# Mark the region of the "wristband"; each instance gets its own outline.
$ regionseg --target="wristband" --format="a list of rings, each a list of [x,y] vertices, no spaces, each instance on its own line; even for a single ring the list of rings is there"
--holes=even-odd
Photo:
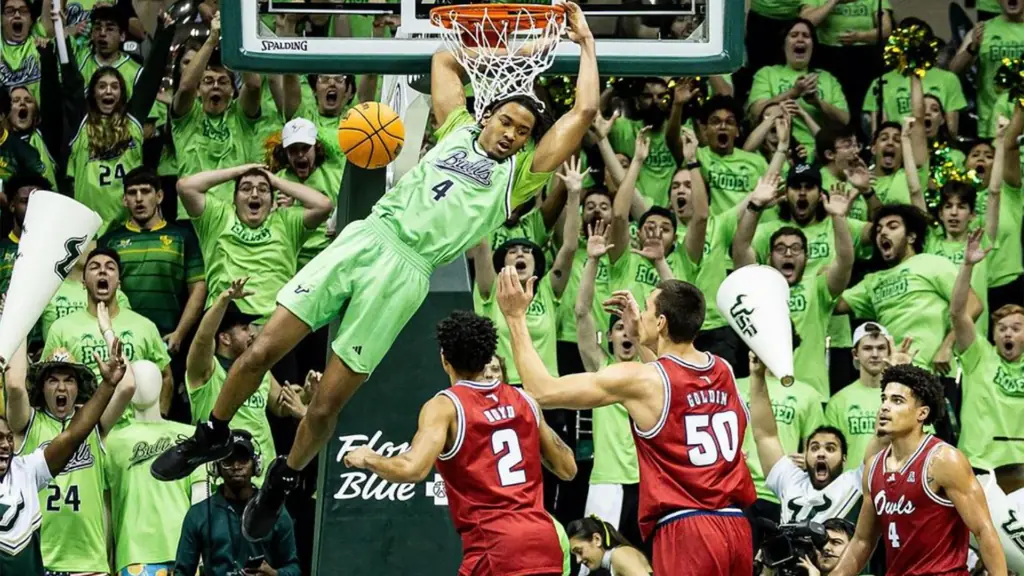
[[[702,166],[700,162],[695,160],[696,161],[691,162],[686,165],[686,168],[689,170],[698,169]]]
[[[115,333],[112,329],[108,329],[102,333],[103,338],[106,339],[115,337]]]
[[[760,213],[764,210],[765,206],[758,205],[753,202],[747,202],[747,209],[751,211],[756,213]]]

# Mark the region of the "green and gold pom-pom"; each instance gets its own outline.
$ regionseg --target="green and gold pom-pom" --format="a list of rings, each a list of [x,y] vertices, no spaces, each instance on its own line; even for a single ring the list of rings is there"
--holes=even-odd
[[[938,209],[941,198],[941,188],[950,182],[957,182],[966,183],[978,188],[983,187],[983,182],[975,170],[965,170],[957,165],[952,153],[953,149],[947,144],[934,143],[930,156],[930,175],[935,184],[935,189],[929,188],[925,193],[925,202],[930,211]]]
[[[940,43],[928,30],[918,25],[913,25],[903,28],[897,28],[890,36],[883,52],[884,61],[887,66],[896,70],[904,76],[916,75],[923,78],[927,71],[935,65],[939,53]]]
[[[1019,102],[1024,106],[1024,61],[1020,57],[1016,58],[1003,57],[1001,64],[996,73],[995,79],[995,83],[998,89],[1009,93],[1009,97],[1011,101]]]
[[[690,101],[697,106],[703,106],[710,94],[710,86],[708,77],[700,76],[695,76],[693,79],[696,85],[698,91],[695,97]],[[685,80],[685,78],[673,78],[668,83],[669,93],[666,94],[667,104],[671,104],[673,98],[672,93],[678,83]]]
[[[570,109],[574,106],[576,94],[576,87],[574,78],[567,76],[545,76],[540,78],[539,83],[546,88],[549,97],[554,105],[559,108],[565,110]]]

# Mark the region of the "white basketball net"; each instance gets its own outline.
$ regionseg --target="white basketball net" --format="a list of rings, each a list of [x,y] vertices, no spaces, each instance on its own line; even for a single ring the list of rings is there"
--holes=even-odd
[[[526,9],[513,9],[510,19],[493,20],[487,12],[487,8],[483,8],[483,17],[461,18],[456,11],[432,14],[433,24],[441,28],[445,44],[469,75],[474,91],[474,114],[479,121],[488,107],[493,102],[513,96],[527,96],[542,105],[533,93],[534,82],[538,76],[552,65],[557,47],[565,28],[565,17],[558,18],[555,12],[532,13]]]

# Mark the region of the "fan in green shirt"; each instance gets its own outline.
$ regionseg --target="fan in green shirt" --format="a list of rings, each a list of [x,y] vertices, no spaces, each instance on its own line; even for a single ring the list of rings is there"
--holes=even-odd
[[[186,379],[193,424],[208,420],[232,363],[250,346],[254,336],[252,326],[260,317],[241,312],[234,301],[245,296],[245,278],[231,282],[230,287],[218,296],[200,323],[188,353],[186,365]],[[245,401],[230,423],[231,428],[249,431],[264,457],[271,461],[277,456],[267,413],[268,410],[277,416],[301,419],[307,410],[302,387],[289,385],[283,388],[269,372],[263,376],[259,389]],[[255,479],[257,486],[262,485],[262,474]]]
[[[262,82],[259,75],[245,72],[237,98],[233,96],[235,88],[232,74],[219,63],[209,63],[220,42],[219,18],[215,18],[209,35],[190,63],[182,71],[171,108],[171,126],[179,170],[178,175],[183,178],[205,171],[231,168],[253,162],[264,162],[264,143],[259,137],[265,116],[267,122],[274,122],[278,116],[261,108],[261,92]],[[231,204],[233,189],[228,180],[218,181],[209,196]],[[179,196],[178,217],[182,220],[190,215]]]
[[[827,122],[845,125],[850,121],[847,101],[839,81],[827,71],[809,68],[815,45],[811,30],[805,23],[797,21],[791,25],[784,40],[785,64],[763,67],[755,72],[747,103],[748,114],[752,118],[759,118],[766,107],[772,104],[784,104],[789,101],[794,102],[808,114],[818,126],[824,126]],[[793,120],[793,136],[813,158],[815,145],[815,132],[800,113]]]
[[[915,365],[944,374],[951,370],[953,333],[949,331],[949,304],[956,273],[956,267],[943,257],[923,253],[927,232],[927,218],[923,212],[911,205],[885,205],[877,211],[872,229],[875,234],[875,245],[882,269],[869,274],[859,283],[844,292],[836,308],[837,313],[852,313],[859,318],[875,320],[885,326],[896,340],[911,337],[920,352],[914,359]],[[973,319],[980,315],[981,305],[976,295],[970,294],[968,306]]]
[[[74,57],[77,63],[85,84],[89,84],[94,74],[103,67],[111,67],[117,69],[124,79],[128,100],[132,96],[136,83],[143,67],[121,50],[128,24],[122,17],[122,11],[112,6],[101,6],[93,9],[90,14],[91,18],[90,43],[89,47],[75,45]]]
[[[799,16],[813,22],[817,28],[817,39],[823,45],[837,47],[855,45],[876,44],[879,33],[876,27],[881,26],[883,36],[887,36],[892,29],[891,6],[889,0],[803,0]],[[882,9],[882,22],[877,22],[878,12]]]
[[[44,503],[41,536],[43,564],[49,571],[70,573],[93,572],[108,573],[106,552],[108,536],[105,520],[104,480],[102,467],[105,450],[103,440],[119,420],[134,393],[134,377],[127,377],[118,382],[114,394],[97,424],[71,460],[39,494],[39,501]],[[84,365],[79,363],[65,350],[56,350],[44,361],[30,367],[26,373],[27,361],[24,344],[6,381],[6,419],[18,443],[17,455],[26,455],[51,442],[62,433],[96,389],[96,376]]]
[[[40,104],[26,86],[10,89],[11,109],[7,117],[7,124],[13,136],[17,137],[37,153],[42,166],[40,173],[50,184],[43,189],[56,190],[54,186],[57,181],[55,167],[56,162],[44,137],[41,130],[44,126],[40,110]]]
[[[579,337],[578,348],[585,369],[589,372],[596,372],[616,362],[631,362],[637,359],[638,346],[627,334],[624,322],[618,318],[614,318],[606,332],[595,323],[595,316],[592,312],[595,302],[595,290],[600,262],[607,252],[609,245],[604,234],[596,233],[587,238],[587,258],[580,283],[579,294],[574,310]],[[624,407],[619,404],[593,408],[594,464],[590,477],[590,485],[630,485],[639,483],[639,469],[629,415]],[[588,497],[587,509],[592,510],[601,505],[592,501],[601,491],[592,491]],[[636,517],[625,520],[635,524]],[[611,518],[614,523],[621,522],[620,518]],[[602,348],[602,341],[607,341],[607,346]]]
[[[964,370],[962,424],[959,447],[976,467],[996,470],[997,478],[1018,476],[1024,467],[1024,446],[1012,441],[996,441],[997,437],[1019,435],[1020,419],[1024,406],[1024,362],[1021,355],[1024,350],[1024,308],[1015,304],[1004,305],[992,315],[995,323],[993,333],[994,345],[986,340],[977,330],[968,308],[972,271],[984,259],[989,250],[982,246],[983,233],[980,229],[971,233],[954,287],[950,309],[956,341],[955,346]]]
[[[598,229],[604,232],[612,220],[613,195],[606,189],[598,187],[589,189],[583,194],[582,205],[582,224],[580,233],[577,237],[570,273],[558,310],[558,340],[562,342],[578,343],[578,333],[574,311],[580,289],[584,268],[587,261],[587,239]],[[607,325],[611,316],[603,310],[602,302],[611,297],[610,270],[612,265],[607,254],[599,258],[595,282],[596,297],[592,311],[597,325]],[[573,205],[567,202],[567,210],[572,210]]]
[[[160,211],[163,195],[158,176],[148,168],[140,167],[126,174],[123,180],[123,201],[130,216],[125,225],[109,231],[98,241],[99,245],[117,250],[122,262],[121,286],[132,302],[132,309],[153,321],[167,342],[169,352],[174,355],[185,338],[191,331],[201,314],[206,296],[205,272],[197,238],[191,226],[182,226],[165,221]]]
[[[735,143],[739,133],[739,118],[736,111],[738,107],[731,97],[717,96],[708,100],[702,108],[700,122],[704,126],[708,146],[697,148],[696,159],[701,164],[701,174],[708,190],[711,214],[719,215],[737,206],[756,185],[759,178],[768,171],[769,165],[761,155],[736,148]]]
[[[304,243],[329,216],[333,208],[329,197],[306,185],[285,180],[270,173],[260,165],[244,165],[239,167],[198,173],[178,181],[179,198],[193,220],[205,262],[208,293],[207,302],[208,307],[236,278],[251,277],[250,290],[254,293],[239,302],[241,310],[267,319],[276,307],[276,294],[297,272],[297,256]],[[206,193],[224,182],[235,182],[234,202],[228,203]],[[300,205],[273,211],[275,190],[292,198]]]
[[[977,132],[979,137],[985,139],[992,138],[996,131],[996,118],[994,110],[999,94],[995,77],[1005,58],[1017,58],[1024,50],[1024,13],[1019,5],[1011,10],[1004,8],[1002,14],[977,26],[966,35],[958,52],[949,65],[950,71],[957,74],[964,74],[976,60],[978,65],[977,82],[977,109],[978,115]]]
[[[41,28],[34,26],[35,22],[30,4],[27,0],[10,0],[3,3],[2,32],[3,41],[0,45],[0,84],[10,88],[17,86],[28,86],[38,100],[41,71],[38,51],[34,38],[42,36],[43,32]]]
[[[846,216],[850,204],[849,197],[837,190],[821,201],[822,207],[829,216],[833,233],[834,256],[826,267],[808,272],[809,253],[807,236],[798,228],[789,225],[777,228],[769,237],[770,256],[765,260],[785,277],[790,288],[788,305],[793,326],[803,343],[794,352],[795,373],[826,399],[829,395],[829,384],[825,349],[826,335],[837,299],[849,283],[854,263],[854,244]],[[792,171],[787,183],[788,190],[804,193],[807,186],[817,186],[817,172],[809,166],[799,165]],[[749,232],[738,233],[733,243],[733,253],[737,267],[756,264],[756,255],[749,243]],[[759,205],[774,194],[773,186],[766,180],[751,196],[751,202]]]
[[[876,112],[878,103],[877,94],[878,86],[882,84],[883,104],[883,112],[880,119],[877,113],[873,115],[875,126],[885,121],[902,122],[903,117],[912,116],[911,105],[911,79],[896,70],[892,70],[873,81],[864,99],[862,110],[866,112]],[[959,112],[967,108],[967,104],[959,78],[951,72],[938,68],[929,68],[922,80],[924,93],[933,96],[940,104],[945,113],[947,122],[951,121],[954,131],[958,125]]]

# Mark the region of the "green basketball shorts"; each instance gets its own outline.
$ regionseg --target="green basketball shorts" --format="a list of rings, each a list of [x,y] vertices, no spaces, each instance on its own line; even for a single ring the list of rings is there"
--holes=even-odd
[[[381,361],[403,328],[423,302],[429,290],[429,279],[432,269],[428,262],[400,240],[374,215],[364,220],[352,222],[342,230],[338,238],[299,271],[297,275],[279,291],[276,301],[315,331],[340,316],[341,322],[332,346],[333,351],[353,372],[370,374]]]

